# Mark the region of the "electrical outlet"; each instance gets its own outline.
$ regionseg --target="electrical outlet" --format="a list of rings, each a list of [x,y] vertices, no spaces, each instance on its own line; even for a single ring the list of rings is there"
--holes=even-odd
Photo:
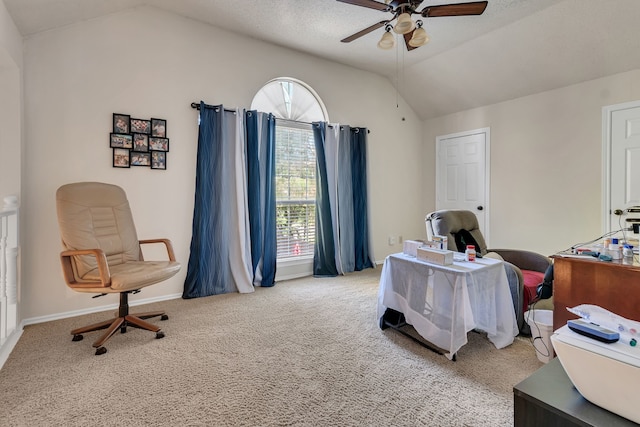
[[[389,236],[388,239],[388,244],[391,246],[396,244],[396,237],[394,236]]]

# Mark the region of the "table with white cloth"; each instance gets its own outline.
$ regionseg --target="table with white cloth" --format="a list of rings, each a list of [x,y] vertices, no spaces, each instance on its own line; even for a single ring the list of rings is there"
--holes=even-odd
[[[452,360],[460,348],[467,343],[467,332],[474,330],[486,331],[489,340],[499,349],[510,345],[518,333],[516,317],[503,262],[495,259],[479,258],[474,262],[456,261],[451,265],[441,265],[420,260],[410,255],[400,253],[390,255],[385,259],[381,273],[377,312],[381,327],[386,310],[391,309],[402,314],[407,324],[411,325],[420,336],[430,343],[445,351],[445,356]]]

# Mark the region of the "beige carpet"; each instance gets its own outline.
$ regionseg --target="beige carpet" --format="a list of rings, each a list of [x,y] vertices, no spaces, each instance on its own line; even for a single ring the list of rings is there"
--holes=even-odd
[[[444,426],[511,426],[513,422],[512,387],[541,366],[528,339],[518,339],[509,347],[498,351],[483,334],[469,332],[469,343],[461,349],[455,363],[424,348],[391,329],[380,330],[375,315],[380,267],[342,277],[322,279],[302,279],[278,283],[274,288],[258,289],[253,294],[230,294],[192,300],[176,300],[133,308],[137,311],[166,308],[171,319],[160,323],[167,337],[157,340],[152,332],[133,329],[107,341],[108,353],[95,357],[91,344],[99,333],[88,333],[83,341],[72,342],[68,330],[109,317],[105,313],[82,316],[28,327],[0,373],[0,425],[5,426]]]

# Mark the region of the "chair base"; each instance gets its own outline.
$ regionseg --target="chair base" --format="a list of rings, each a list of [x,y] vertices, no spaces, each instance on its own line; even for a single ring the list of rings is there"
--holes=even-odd
[[[73,336],[72,341],[79,341],[83,339],[83,334],[89,332],[100,330],[107,329],[105,333],[97,340],[93,343],[93,347],[96,348],[96,355],[104,354],[107,350],[103,345],[119,328],[121,333],[126,333],[128,327],[133,327],[148,330],[156,333],[156,339],[164,338],[164,334],[159,327],[144,320],[156,317],[160,317],[162,321],[169,319],[164,311],[157,311],[141,313],[136,315],[129,314],[128,295],[131,291],[120,293],[120,301],[118,317],[83,327],[72,330],[71,333]]]

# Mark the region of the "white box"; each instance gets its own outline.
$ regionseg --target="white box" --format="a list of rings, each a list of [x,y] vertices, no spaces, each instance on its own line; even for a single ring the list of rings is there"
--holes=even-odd
[[[417,249],[423,245],[424,245],[424,241],[420,240],[405,240],[403,243],[403,253],[407,255],[416,257],[417,255]]]
[[[437,244],[439,249],[447,250],[448,248],[448,239],[446,236],[434,235],[431,240]]]
[[[443,265],[448,265],[453,264],[453,251],[445,250],[434,248],[422,247],[417,248],[417,258],[420,260],[436,264]]]
[[[437,249],[441,249],[440,247],[440,243],[429,240],[425,242],[424,243],[422,246],[425,247]]]

